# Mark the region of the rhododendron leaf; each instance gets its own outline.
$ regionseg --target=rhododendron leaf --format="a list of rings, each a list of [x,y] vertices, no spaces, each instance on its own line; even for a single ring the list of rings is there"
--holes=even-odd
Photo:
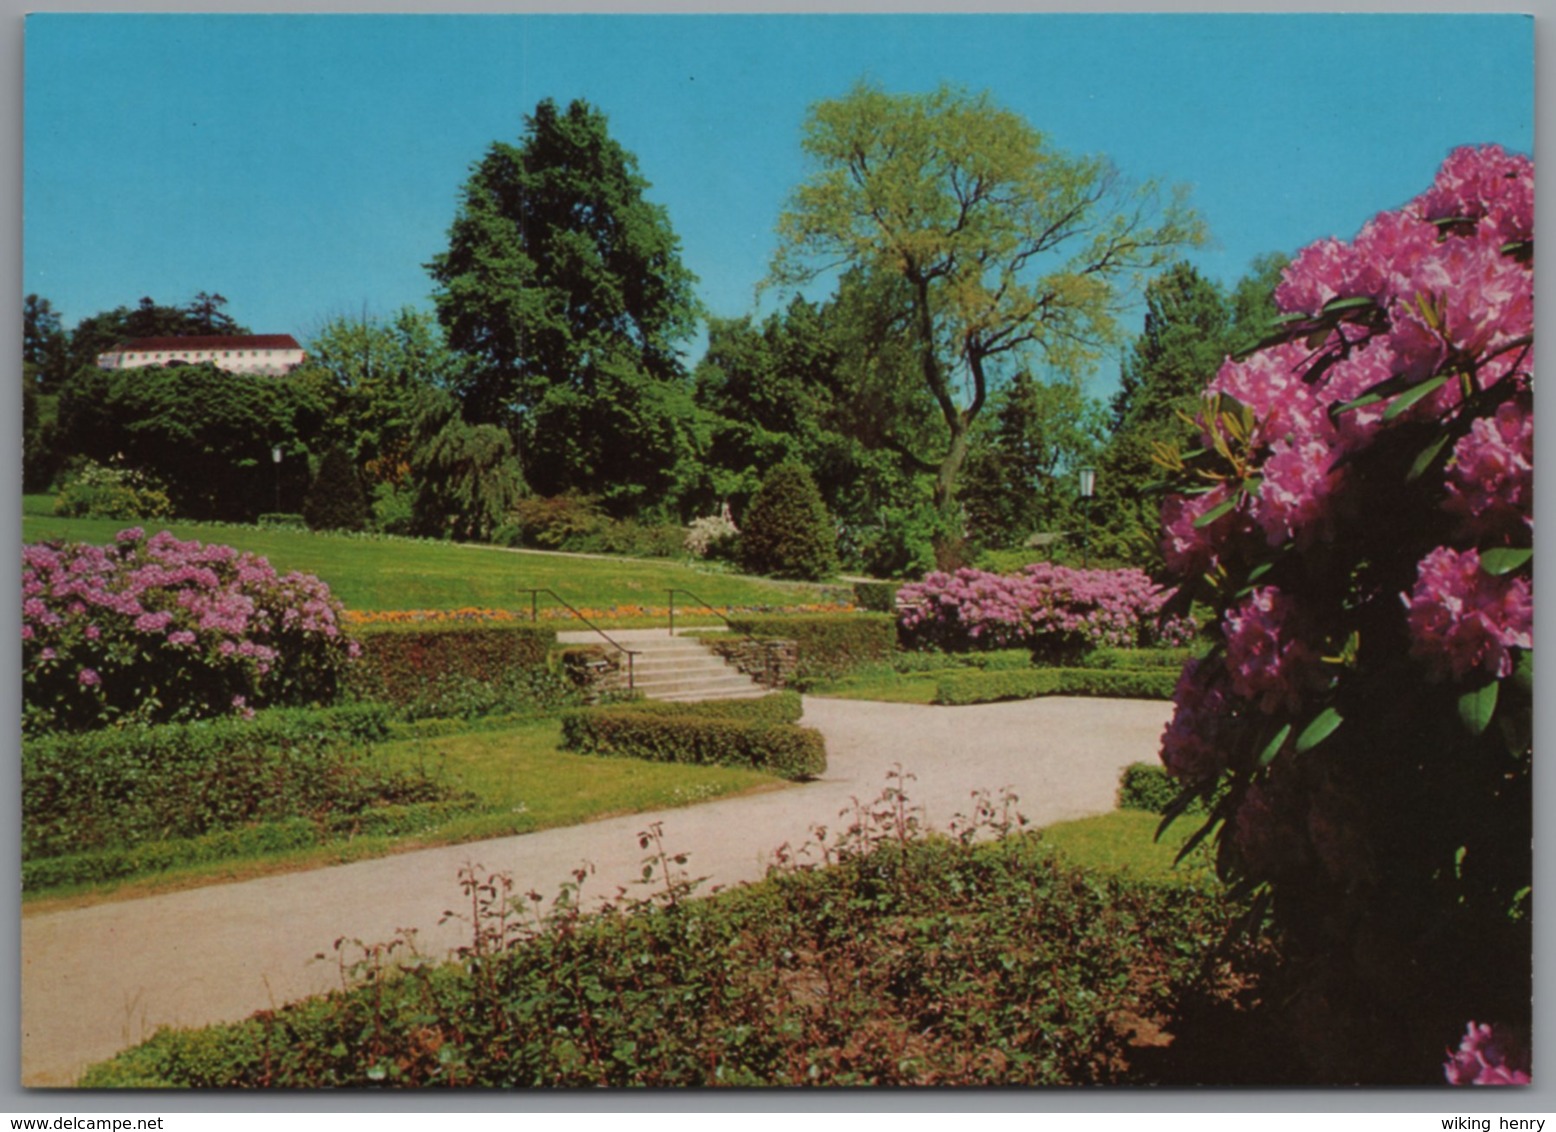
[[[1238,502],[1238,497],[1234,495],[1211,509],[1194,521],[1193,526],[1196,530],[1208,526],[1234,509]]]
[[[1182,790],[1165,809],[1154,835],[1154,840],[1159,840],[1175,820],[1182,815],[1199,796],[1199,791],[1195,788],[1189,787]]]
[[[1500,250],[1503,254],[1507,255],[1521,262],[1526,262],[1532,259],[1533,253],[1533,242],[1528,240],[1510,242],[1502,246]]]
[[[1428,470],[1433,464],[1451,438],[1450,434],[1444,433],[1437,438],[1417,455],[1406,475],[1406,483],[1413,482]]]
[[[1500,686],[1499,681],[1494,679],[1461,695],[1458,701],[1458,710],[1461,721],[1472,735],[1479,736],[1484,732],[1495,712]]]
[[[1482,552],[1479,557],[1481,569],[1487,574],[1493,576],[1501,576],[1517,570],[1533,558],[1533,550],[1528,548],[1497,548]]]
[[[1257,565],[1250,570],[1246,580],[1250,585],[1256,582],[1265,576],[1277,564],[1273,561],[1267,561]]]
[[[1384,421],[1392,420],[1426,397],[1430,395],[1447,383],[1455,375],[1449,374],[1440,374],[1414,386],[1393,400],[1384,414]]]
[[[1526,693],[1532,691],[1534,675],[1534,660],[1533,653],[1529,651],[1523,651],[1518,654],[1513,675],[1513,680],[1518,687]]]
[[[1288,723],[1283,726],[1266,746],[1257,760],[1257,766],[1262,768],[1272,762],[1278,754],[1292,731],[1292,725]]]
[[[1366,296],[1353,296],[1344,298],[1337,298],[1324,305],[1321,313],[1328,315],[1377,308],[1376,299]]]
[[[1197,846],[1201,844],[1210,833],[1221,824],[1223,819],[1218,815],[1212,817],[1185,841],[1174,858],[1174,864],[1181,863]]]
[[[1322,712],[1306,726],[1296,741],[1296,749],[1298,753],[1305,753],[1318,745],[1331,735],[1343,723],[1343,718],[1337,709],[1330,707]]]

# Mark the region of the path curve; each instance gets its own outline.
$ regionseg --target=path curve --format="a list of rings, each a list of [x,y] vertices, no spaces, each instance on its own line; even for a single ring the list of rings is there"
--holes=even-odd
[[[725,886],[761,878],[778,845],[805,843],[815,823],[836,827],[840,811],[879,796],[895,764],[916,777],[907,786],[910,799],[936,827],[969,810],[973,791],[1014,789],[1022,813],[1037,825],[1110,810],[1122,767],[1153,759],[1171,707],[1156,701],[1054,698],[972,707],[934,707],[806,698],[804,721],[826,736],[829,768],[823,779],[761,794],[511,837],[434,849],[309,871],[22,918],[22,1085],[70,1086],[84,1067],[143,1040],[162,1025],[196,1026],[231,1020],[339,985],[335,964],[313,959],[340,938],[386,943],[400,929],[415,929],[420,951],[439,957],[463,942],[463,924],[438,925],[444,910],[459,907],[458,872],[467,862],[512,874],[519,892],[535,889],[550,899],[583,861],[595,866],[585,891],[604,898],[640,877],[643,854],[635,836],[651,822],[662,822],[667,848],[689,854],[689,873]]]

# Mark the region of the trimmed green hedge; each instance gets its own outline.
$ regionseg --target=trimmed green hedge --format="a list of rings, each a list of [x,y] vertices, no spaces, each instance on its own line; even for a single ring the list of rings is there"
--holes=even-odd
[[[757,724],[797,723],[803,714],[803,701],[799,692],[779,691],[755,698],[699,701],[685,701],[641,700],[615,705],[618,710],[627,710],[656,716],[676,718],[696,718],[717,717]]]
[[[549,656],[556,642],[556,630],[525,624],[455,624],[438,626],[376,626],[356,633],[363,652],[350,671],[348,690],[357,697],[410,709],[427,708],[412,714],[426,714],[436,708],[447,714],[469,714],[457,710],[462,701],[494,698],[505,702],[522,699],[535,679],[549,675]],[[472,687],[489,691],[485,697],[471,694]]]
[[[1181,787],[1171,779],[1161,764],[1140,762],[1129,765],[1122,773],[1117,798],[1118,809],[1164,814],[1181,793]],[[1190,816],[1204,816],[1210,812],[1210,807],[1203,798],[1195,798],[1182,812]]]
[[[896,647],[897,633],[895,617],[887,614],[861,613],[799,616],[750,616],[729,618],[732,631],[765,640],[793,640],[798,646],[798,661],[795,678],[799,680],[837,679],[862,664],[888,660]]]
[[[1145,671],[1105,669],[1053,668],[1024,671],[992,671],[957,673],[945,676],[937,682],[934,703],[948,705],[963,705],[1033,698],[1052,695],[1150,699],[1171,699],[1177,680],[1177,673],[1165,670]]]
[[[1189,648],[1098,648],[1085,656],[1085,666],[1089,668],[1106,669],[1170,669],[1177,673],[1191,659],[1198,655],[1201,650]]]
[[[638,758],[652,761],[749,767],[792,779],[818,776],[826,770],[825,744],[819,731],[793,724],[799,697],[791,693],[760,699],[689,704],[643,703],[581,709],[562,714],[562,748],[585,754]]]
[[[218,831],[300,817],[326,823],[341,815],[356,815],[376,806],[441,801],[446,792],[423,775],[406,772],[390,774],[370,762],[368,745],[387,736],[387,712],[375,705],[353,705],[328,710],[280,709],[261,713],[251,720],[229,719],[108,731],[58,734],[25,740],[22,749],[22,843],[24,859],[33,860],[126,848],[153,842],[201,837]]]

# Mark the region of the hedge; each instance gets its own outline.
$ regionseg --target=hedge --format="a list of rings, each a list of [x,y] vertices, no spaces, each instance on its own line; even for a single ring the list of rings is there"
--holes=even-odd
[[[22,880],[24,891],[35,891],[69,885],[103,883],[125,877],[146,875],[176,867],[257,855],[281,853],[363,836],[403,834],[433,829],[448,818],[472,808],[474,797],[438,802],[377,806],[352,812],[332,813],[321,819],[298,817],[222,830],[193,838],[151,841],[143,844],[23,861]]]
[[[201,836],[246,825],[302,817],[320,821],[386,804],[408,804],[441,800],[446,793],[424,775],[408,772],[390,774],[370,763],[369,744],[388,735],[385,711],[369,704],[329,709],[281,709],[264,712],[249,720],[229,719],[85,733],[65,733],[27,739],[22,746],[22,843],[24,859],[63,856]]]
[[[957,673],[945,676],[937,682],[934,702],[943,705],[963,705],[1032,698],[1052,695],[1150,699],[1171,699],[1177,680],[1177,673],[1165,670],[1147,671],[1108,669],[1054,668],[1025,671],[989,671]]]
[[[805,616],[759,616],[733,617],[728,620],[732,631],[759,639],[796,641],[799,662],[794,677],[800,680],[837,679],[860,665],[889,659],[896,647],[897,631],[895,618],[889,614],[861,613]]]
[[[853,601],[860,609],[873,612],[896,614],[896,594],[902,583],[875,581],[853,583]]]
[[[619,709],[670,718],[699,718],[714,717],[762,724],[796,723],[803,716],[803,701],[799,692],[779,691],[754,698],[699,701],[640,700],[615,706]]]
[[[797,696],[745,701],[696,704],[631,704],[569,711],[562,715],[562,748],[586,754],[638,758],[652,761],[748,767],[791,779],[815,777],[826,771],[825,744],[820,732],[785,721]]]
[[[556,642],[556,630],[525,624],[457,624],[407,627],[384,625],[355,631],[363,651],[351,671],[347,689],[358,697],[403,707],[438,699],[463,680],[495,684],[527,674],[547,671],[549,655]]]
[[[1171,669],[1176,673],[1191,659],[1198,655],[1200,650],[1189,648],[1099,648],[1085,655],[1085,667],[1100,669]]]

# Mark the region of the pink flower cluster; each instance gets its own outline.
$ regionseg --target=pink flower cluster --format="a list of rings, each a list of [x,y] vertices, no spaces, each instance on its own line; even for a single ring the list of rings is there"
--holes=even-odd
[[[1420,562],[1415,587],[1401,596],[1415,655],[1434,679],[1461,679],[1476,670],[1503,677],[1512,670],[1511,650],[1532,648],[1531,594],[1528,578],[1494,578],[1478,570],[1477,549],[1529,545],[1532,523],[1532,264],[1518,247],[1532,236],[1532,162],[1494,146],[1455,150],[1430,189],[1404,208],[1375,217],[1352,242],[1325,239],[1304,250],[1287,269],[1275,298],[1284,315],[1312,318],[1321,330],[1225,363],[1206,392],[1231,398],[1252,415],[1243,476],[1200,494],[1169,499],[1163,511],[1163,548],[1169,569],[1185,578],[1256,562],[1274,550],[1304,551],[1354,537],[1368,517],[1357,513],[1356,457],[1398,426],[1448,420],[1474,393],[1495,392],[1501,397],[1492,414],[1474,418],[1454,444],[1441,482],[1442,539]],[[1259,607],[1269,594],[1226,611],[1223,626],[1232,691],[1267,712],[1292,711],[1321,683],[1313,658],[1322,650],[1322,618]],[[1201,519],[1237,494],[1237,506],[1204,526]],[[1325,306],[1345,304],[1354,316],[1323,320]],[[1418,399],[1391,410],[1393,398],[1419,392]],[[1212,446],[1216,421],[1206,418],[1205,442]],[[1409,385],[1435,380],[1437,387],[1412,391]],[[1371,393],[1372,402],[1347,408]]]
[[[899,624],[910,641],[950,651],[1012,647],[1051,648],[1056,652],[1085,647],[1131,647],[1148,644],[1185,644],[1196,632],[1193,622],[1185,618],[1159,618],[1162,607],[1172,594],[1138,570],[1081,570],[1039,562],[1009,576],[965,567],[952,574],[935,572],[898,590]]]
[[[1531,1085],[1528,1051],[1504,1027],[1470,1022],[1457,1050],[1452,1052],[1444,1066],[1445,1079],[1452,1085]]]
[[[357,647],[340,632],[341,609],[319,579],[298,573],[280,575],[262,558],[224,546],[180,541],[165,530],[148,538],[140,528],[121,531],[110,545],[41,543],[22,548],[24,718],[29,730],[94,727],[121,721],[191,718],[249,710],[249,705],[306,701],[321,693],[327,697]]]

